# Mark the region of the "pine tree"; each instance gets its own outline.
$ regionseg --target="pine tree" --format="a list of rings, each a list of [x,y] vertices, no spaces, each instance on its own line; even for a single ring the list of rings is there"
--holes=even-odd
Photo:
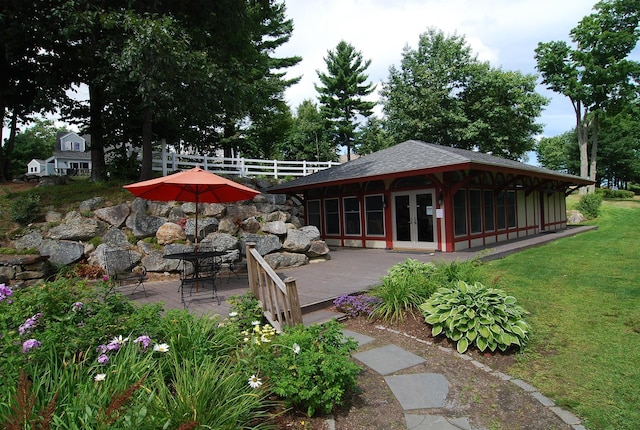
[[[317,72],[322,86],[316,85],[323,115],[329,126],[331,136],[336,146],[345,145],[349,161],[356,132],[358,115],[366,118],[372,115],[372,110],[377,103],[363,100],[375,90],[375,86],[370,83],[365,83],[369,78],[365,72],[372,60],[364,61],[361,52],[355,50],[354,46],[342,40],[333,51],[329,50],[327,55],[324,59],[327,66],[327,73]]]

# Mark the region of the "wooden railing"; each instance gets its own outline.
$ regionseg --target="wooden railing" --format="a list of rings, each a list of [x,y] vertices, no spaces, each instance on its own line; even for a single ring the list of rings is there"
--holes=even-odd
[[[336,162],[293,161],[240,158],[214,157],[171,153],[166,151],[160,152],[154,152],[152,159],[152,170],[161,172],[165,176],[176,171],[190,169],[197,166],[216,174],[234,175],[243,177],[252,176],[264,176],[278,178],[306,176],[321,170],[340,164]]]
[[[299,301],[295,278],[288,278],[283,281],[266,262],[255,248],[255,243],[247,243],[246,250],[246,258],[250,290],[260,303],[264,316],[276,330],[282,331],[285,325],[293,326],[302,323],[302,313]]]

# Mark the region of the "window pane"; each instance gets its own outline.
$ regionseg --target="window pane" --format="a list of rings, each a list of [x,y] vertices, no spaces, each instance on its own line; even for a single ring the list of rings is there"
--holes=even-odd
[[[320,201],[318,200],[315,200],[307,202],[307,221],[309,225],[312,225],[317,227],[319,231],[322,231],[321,226],[321,222]]]
[[[494,195],[493,191],[484,191],[484,211],[485,231],[493,231],[495,228],[494,201]]]
[[[455,235],[458,236],[467,234],[466,201],[466,190],[459,190],[454,196],[454,225]]]
[[[471,233],[482,233],[482,195],[480,190],[469,190],[469,199],[470,227]]]
[[[326,234],[335,235],[340,234],[339,217],[338,203],[338,199],[328,199],[324,201],[325,211],[325,222]]]
[[[508,225],[511,228],[515,228],[517,223],[516,220],[516,200],[514,191],[507,191],[507,203]]]
[[[344,205],[345,217],[345,235],[358,235],[361,233],[360,224],[360,207],[358,198],[354,197],[348,197],[343,200]]]
[[[366,225],[366,235],[377,235],[384,236],[384,222],[383,199],[383,195],[377,195],[375,196],[369,196],[365,197]]]
[[[497,211],[497,218],[498,230],[502,230],[506,228],[506,219],[505,204],[505,200],[506,192],[500,192],[497,196],[497,203],[496,207]]]

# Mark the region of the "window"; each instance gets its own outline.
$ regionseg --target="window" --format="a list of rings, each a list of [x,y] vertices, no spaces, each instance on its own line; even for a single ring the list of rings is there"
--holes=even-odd
[[[366,234],[369,236],[384,236],[385,232],[384,227],[384,197],[381,195],[373,195],[371,196],[366,196],[365,199],[366,225]]]
[[[506,192],[502,191],[503,192],[498,193],[497,198],[496,210],[497,214],[497,224],[498,230],[504,230],[506,227],[506,213],[505,206]]]
[[[470,231],[473,235],[473,233],[482,233],[482,194],[480,190],[469,190],[469,203],[470,225]]]
[[[80,147],[81,143],[79,142],[73,142],[74,150],[75,151],[80,151]]]
[[[331,199],[324,199],[325,221],[325,234],[330,235],[340,235],[339,205],[337,197]]]
[[[466,198],[466,190],[459,190],[454,196],[453,202],[454,204],[454,230],[456,236],[467,235],[467,220],[466,213],[467,215]]]
[[[321,211],[320,200],[313,200],[307,202],[307,221],[309,225],[312,225],[317,227],[319,231],[322,231],[321,224]]]
[[[495,228],[494,199],[494,195],[493,191],[489,190],[484,190],[484,213],[485,231],[493,231]]]
[[[360,235],[361,233],[360,203],[357,197],[346,197],[343,199],[344,211],[345,235]]]
[[[515,191],[507,191],[507,219],[509,228],[515,228],[517,224],[516,215],[516,202]]]

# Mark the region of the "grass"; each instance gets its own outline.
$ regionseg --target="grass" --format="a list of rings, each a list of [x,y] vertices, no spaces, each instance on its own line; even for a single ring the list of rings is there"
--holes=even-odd
[[[640,252],[638,245],[640,238],[640,200],[622,201],[605,201],[599,218],[588,223],[599,225],[599,229],[515,254],[504,259],[491,262],[483,266],[487,273],[499,280],[498,286],[518,298],[518,303],[532,313],[528,319],[534,330],[530,345],[519,357],[511,373],[530,382],[558,404],[571,410],[581,417],[588,429],[640,429],[640,367],[637,363],[640,352]]]

